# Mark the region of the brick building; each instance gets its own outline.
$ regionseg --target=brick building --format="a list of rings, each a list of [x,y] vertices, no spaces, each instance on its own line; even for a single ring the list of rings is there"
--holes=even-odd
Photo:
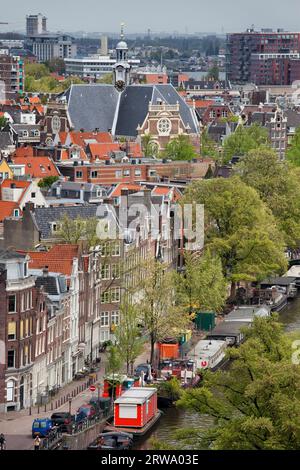
[[[28,274],[28,256],[9,251],[1,250],[0,255],[0,359],[0,411],[18,410],[29,406],[37,400],[40,385],[45,378],[44,365],[46,346],[47,324],[47,315],[44,291],[36,286],[34,276]]]
[[[0,53],[0,101],[13,100],[17,98],[18,96],[23,94],[24,90],[24,84],[25,80],[24,73],[24,64],[22,59],[18,56],[2,55]]]
[[[291,82],[291,77],[288,70],[295,54],[300,54],[300,32],[287,32],[280,30],[274,32],[271,30],[262,30],[260,33],[251,29],[241,33],[227,34],[226,71],[227,79],[232,82],[241,83],[247,83],[254,81],[257,85],[264,84],[274,84],[289,85]]]

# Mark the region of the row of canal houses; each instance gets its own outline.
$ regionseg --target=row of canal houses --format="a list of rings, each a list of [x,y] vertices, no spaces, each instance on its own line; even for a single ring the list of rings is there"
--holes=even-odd
[[[131,194],[127,191],[123,192],[127,212],[131,204],[139,202],[152,207],[158,214],[157,235],[153,238],[153,229],[146,216],[136,216],[128,220],[120,238],[104,241],[102,245],[88,246],[82,241],[76,244],[61,243],[55,233],[58,222],[65,214],[74,219],[79,216],[86,218],[94,216],[102,218],[89,206],[34,207],[28,203],[24,208],[22,219],[10,219],[15,236],[13,248],[0,249],[0,412],[23,409],[46,400],[50,394],[74,379],[76,374],[99,357],[101,344],[114,338],[114,328],[120,321],[120,308],[122,297],[139,281],[139,268],[144,259],[156,257],[172,266],[177,264],[177,245],[174,241],[173,225],[169,223],[171,204],[170,200],[160,199],[160,205],[155,204],[151,198],[151,191],[143,190]],[[35,238],[39,250],[26,249],[26,240],[30,240],[30,246]],[[103,218],[108,222],[119,213],[110,214],[108,205]],[[16,244],[17,235],[21,233],[20,244]]]

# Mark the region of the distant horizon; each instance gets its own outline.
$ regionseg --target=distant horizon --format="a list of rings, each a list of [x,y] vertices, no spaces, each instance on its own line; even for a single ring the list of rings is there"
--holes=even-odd
[[[256,30],[263,28],[282,28],[287,31],[295,32],[300,29],[298,21],[300,14],[300,0],[287,0],[283,2],[279,0],[252,0],[251,4],[246,3],[241,6],[237,0],[217,0],[209,3],[205,0],[190,0],[186,10],[179,0],[152,0],[146,15],[138,0],[131,0],[124,8],[124,3],[120,0],[115,0],[112,4],[99,0],[85,0],[84,5],[78,0],[67,1],[55,0],[48,1],[38,0],[29,0],[25,1],[17,0],[13,3],[8,3],[2,11],[0,21],[10,23],[6,25],[0,25],[0,32],[14,32],[25,33],[26,15],[36,14],[40,13],[48,18],[47,29],[52,32],[62,31],[74,33],[85,32],[89,34],[103,34],[108,32],[113,35],[118,34],[121,22],[125,22],[125,35],[147,35],[148,29],[154,34],[177,34],[181,36],[198,34],[202,31],[219,35],[235,32],[242,32],[254,25]]]

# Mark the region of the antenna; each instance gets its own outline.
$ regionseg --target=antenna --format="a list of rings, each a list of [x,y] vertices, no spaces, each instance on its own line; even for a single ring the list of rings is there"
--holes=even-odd
[[[125,37],[124,32],[124,28],[125,24],[123,21],[121,24],[121,34],[120,36],[123,41]]]

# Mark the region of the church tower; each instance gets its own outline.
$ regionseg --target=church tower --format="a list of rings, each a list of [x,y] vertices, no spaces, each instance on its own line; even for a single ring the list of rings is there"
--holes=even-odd
[[[125,39],[124,32],[124,23],[121,23],[121,29],[120,42],[116,45],[117,60],[115,66],[114,64],[114,69],[113,73],[114,77],[114,85],[118,91],[123,91],[126,86],[130,84],[130,73],[131,67],[128,62],[128,48],[127,44],[124,39]]]

